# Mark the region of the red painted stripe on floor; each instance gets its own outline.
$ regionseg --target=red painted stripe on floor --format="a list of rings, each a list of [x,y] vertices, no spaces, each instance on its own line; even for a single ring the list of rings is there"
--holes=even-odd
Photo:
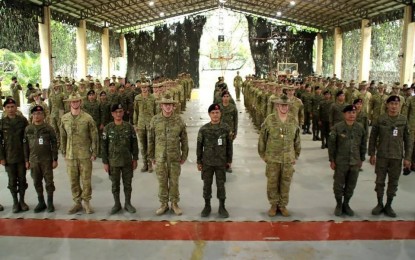
[[[178,222],[174,223],[164,222],[106,221],[58,220],[10,219],[0,219],[0,236],[14,236],[60,238],[103,239],[154,240],[197,240],[220,241],[316,241],[339,240],[383,240],[406,239],[415,239],[415,221],[349,222],[336,223],[332,222]]]

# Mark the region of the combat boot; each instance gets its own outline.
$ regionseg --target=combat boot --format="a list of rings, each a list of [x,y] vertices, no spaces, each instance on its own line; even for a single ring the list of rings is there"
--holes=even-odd
[[[48,194],[50,193],[48,193],[47,198],[47,211],[50,212],[54,212],[55,210],[55,208],[53,202],[53,193]]]
[[[147,172],[148,170],[148,165],[146,161],[143,165],[143,166],[140,171],[143,172]]]
[[[183,212],[181,208],[179,207],[177,202],[173,202],[172,204],[171,202],[171,208],[176,215],[182,215]]]
[[[319,138],[320,132],[319,130],[318,130],[316,130],[316,138],[317,140],[321,140],[320,136]]]
[[[316,131],[315,130],[311,131],[313,132],[313,136],[312,140],[315,141],[317,141]]]
[[[124,208],[127,212],[131,213],[135,213],[136,211],[136,209],[133,205],[132,207],[131,200],[131,192],[127,192],[126,194],[125,192],[125,203]]]
[[[25,203],[24,199],[25,195],[25,191],[23,190],[24,191],[19,191],[20,198],[19,202],[21,210],[24,211],[28,211],[29,209],[28,205]]]
[[[224,218],[228,218],[229,216],[229,214],[225,207],[225,199],[220,199],[219,209],[218,211],[219,217]]]
[[[230,173],[234,172],[233,171],[231,167],[230,167],[226,169],[226,172]]]
[[[168,203],[162,203],[159,209],[156,210],[156,215],[160,216],[161,215],[162,215],[169,210],[169,208]]]
[[[310,125],[306,126],[306,133],[308,134],[312,134],[312,132],[310,130]]]
[[[110,212],[110,214],[114,214],[118,213],[121,209],[120,197],[119,193],[113,193],[114,201],[115,203]]]
[[[277,212],[277,205],[275,204],[273,204],[268,211],[268,215],[269,217],[273,217],[276,216]]]
[[[210,199],[205,199],[205,207],[203,209],[201,213],[201,217],[207,217],[209,216],[211,212],[211,208]]]
[[[39,195],[38,198],[38,203],[34,210],[35,213],[39,213],[43,211],[47,208],[44,198],[44,196],[43,195]]]
[[[286,207],[278,207],[278,210],[282,213],[280,214],[284,217],[289,217],[290,215],[290,214]]]
[[[18,199],[17,193],[12,193],[13,200],[13,204],[12,211],[13,213],[17,213],[21,211],[20,205]]]
[[[383,198],[384,197],[378,197],[378,203],[372,211],[372,215],[379,215],[384,211]]]
[[[91,214],[95,212],[94,211],[91,206],[89,201],[84,201],[83,206],[84,209],[87,214]]]
[[[345,197],[343,204],[343,211],[346,215],[350,216],[354,216],[354,212],[350,207],[349,205],[350,197]]]
[[[152,162],[148,162],[148,172],[151,173],[153,172],[153,169]]]
[[[0,203],[0,211],[3,211],[4,209],[4,208]]]
[[[397,216],[395,212],[394,211],[391,206],[393,198],[394,197],[388,197],[387,199],[387,203],[385,204],[384,211],[385,215],[390,217],[395,218]]]
[[[342,214],[342,197],[336,197],[336,203],[337,203],[334,211],[334,215],[337,216],[341,216]]]
[[[68,211],[68,214],[74,214],[80,211],[81,209],[82,211],[82,206],[80,202],[76,202]]]
[[[323,138],[322,140],[321,149],[325,149],[325,142]]]

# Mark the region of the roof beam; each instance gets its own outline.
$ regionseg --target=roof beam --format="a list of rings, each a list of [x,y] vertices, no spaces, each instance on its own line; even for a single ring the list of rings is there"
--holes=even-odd
[[[119,1],[114,1],[94,6],[88,9],[81,10],[80,12],[83,19],[101,15],[105,13],[120,9],[126,8],[146,2],[143,0],[117,0]]]

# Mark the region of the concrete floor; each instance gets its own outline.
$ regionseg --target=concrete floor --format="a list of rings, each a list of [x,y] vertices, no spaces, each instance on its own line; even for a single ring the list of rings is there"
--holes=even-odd
[[[130,259],[315,259],[348,259],[352,258],[383,259],[415,259],[414,237],[409,236],[396,240],[393,235],[383,238],[365,239],[361,241],[357,238],[338,241],[265,241],[233,241],[225,239],[221,241],[212,241],[208,239],[203,241],[174,239],[165,240],[139,239],[121,239],[71,238],[63,234],[59,237],[50,238],[23,232],[18,234],[3,232],[9,222],[0,222],[0,259],[85,259],[93,257],[100,259],[112,259],[119,257]],[[320,149],[320,143],[312,141],[310,135],[302,135],[302,153],[295,167],[296,171],[293,178],[288,208],[293,215],[288,218],[279,217],[271,218],[267,216],[268,204],[266,193],[265,165],[260,159],[257,152],[258,135],[244,109],[243,102],[238,102],[239,118],[239,132],[234,144],[233,173],[229,174],[226,183],[227,198],[226,205],[231,217],[226,222],[299,222],[340,223],[344,221],[396,221],[405,220],[412,225],[415,215],[415,203],[412,198],[415,181],[414,175],[402,176],[397,197],[394,202],[394,208],[398,215],[397,219],[391,219],[384,216],[374,217],[369,213],[376,203],[376,196],[374,190],[374,168],[365,161],[351,205],[356,213],[355,217],[334,217],[333,212],[335,203],[332,190],[332,174],[327,157],[327,150]],[[47,219],[52,221],[63,220],[109,220],[116,224],[120,220],[137,222],[150,221],[168,223],[176,223],[180,221],[209,221],[220,222],[224,220],[217,217],[216,210],[218,204],[217,200],[213,200],[213,213],[208,219],[202,219],[199,214],[203,207],[202,188],[203,183],[196,168],[196,138],[199,127],[209,121],[207,110],[212,101],[212,86],[203,86],[199,89],[194,91],[192,100],[188,105],[183,117],[187,124],[190,150],[187,162],[183,165],[180,180],[181,206],[184,212],[183,216],[176,216],[170,213],[163,216],[156,216],[155,211],[159,205],[157,194],[158,184],[154,173],[140,173],[138,169],[134,175],[132,204],[137,208],[137,214],[121,213],[113,216],[108,214],[113,204],[110,180],[104,171],[100,160],[94,161],[92,205],[97,213],[89,215],[81,213],[68,216],[67,211],[72,203],[65,163],[60,157],[59,166],[55,172],[55,199],[56,213],[32,213],[37,201],[32,181],[28,172],[29,188],[27,192],[27,202],[32,210],[16,214],[11,213],[12,199],[7,187],[7,177],[4,167],[0,167],[0,202],[6,209],[0,213],[0,219]],[[17,229],[20,225],[13,222]]]

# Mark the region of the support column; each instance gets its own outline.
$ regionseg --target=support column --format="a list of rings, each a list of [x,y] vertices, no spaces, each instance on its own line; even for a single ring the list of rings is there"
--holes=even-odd
[[[102,39],[102,73],[101,77],[104,78],[106,77],[110,77],[110,56],[109,37],[109,28],[103,28]]]
[[[334,59],[333,63],[334,67],[333,69],[333,73],[336,74],[337,78],[341,78],[342,66],[342,32],[340,27],[336,27],[334,31]]]
[[[323,39],[321,34],[319,32],[317,35],[316,42],[317,40],[316,51],[316,72],[318,75],[322,75],[323,71]]]
[[[120,39],[121,55],[122,55],[120,63],[120,72],[122,75],[126,75],[127,71],[127,46],[124,34],[122,34],[121,33],[119,41]]]
[[[77,79],[85,78],[87,74],[87,53],[86,32],[86,21],[84,20],[80,20],[79,25],[77,29],[76,37],[77,59]]]
[[[404,21],[403,19],[404,24],[402,40],[402,48],[403,52],[400,54],[402,55],[401,60],[402,63],[400,75],[400,81],[401,85],[404,84],[410,84],[413,82],[414,64],[414,53],[415,31],[415,23],[412,19],[412,6],[409,5],[404,8]]]
[[[371,38],[371,30],[370,21],[367,19],[363,19],[361,23],[361,38],[360,51],[359,72],[359,76],[358,81],[360,82],[365,81],[369,81],[370,63]]]
[[[41,52],[40,56],[41,68],[41,88],[49,88],[53,74],[52,52],[51,33],[50,7],[45,6],[43,9],[43,23],[39,23],[39,36]]]

